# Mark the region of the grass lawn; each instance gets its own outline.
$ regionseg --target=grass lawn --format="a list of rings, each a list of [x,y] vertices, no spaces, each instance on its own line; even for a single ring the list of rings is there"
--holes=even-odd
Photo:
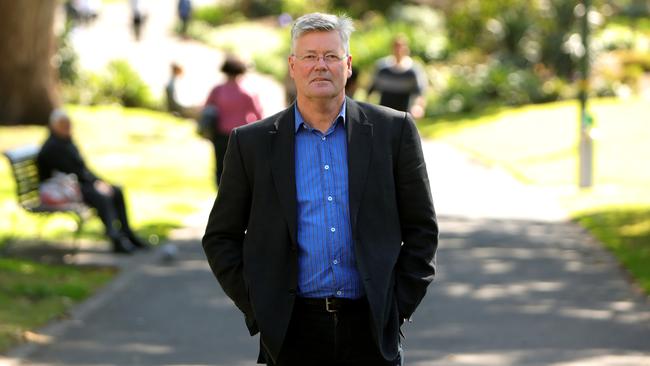
[[[70,106],[68,110],[72,117],[74,138],[91,169],[106,180],[124,187],[132,224],[139,234],[154,244],[165,239],[172,229],[183,226],[187,216],[208,204],[214,195],[212,158],[213,154],[209,143],[196,136],[194,123],[161,113],[135,109],[125,109],[119,106],[91,107]],[[0,267],[0,352],[16,339],[23,331],[42,324],[53,317],[60,316],[71,303],[83,299],[113,276],[111,270],[55,266],[13,258],[2,258],[3,248],[46,242],[52,245],[67,245],[73,240],[74,220],[64,214],[42,217],[30,214],[21,209],[16,202],[15,186],[8,162],[3,156],[0,160]],[[0,151],[30,143],[41,143],[48,133],[44,127],[0,127]],[[98,218],[87,221],[81,236],[82,241],[106,248],[108,244],[103,235],[103,228]]]
[[[557,192],[558,198],[576,220],[612,250],[648,293],[650,293],[650,170],[646,159],[650,154],[650,126],[647,121],[650,110],[648,102],[640,99],[621,100],[603,99],[590,101],[590,109],[595,119],[594,187],[583,191],[577,190],[578,103],[572,101],[496,110],[486,114],[452,120],[422,121],[420,127],[423,135],[447,142],[482,160],[504,167],[524,182],[549,188]]]
[[[84,269],[67,266],[59,266],[45,265],[24,260],[0,258],[0,354],[8,349],[12,345],[24,339],[25,331],[41,325],[52,319],[63,316],[68,308],[74,303],[82,300],[94,292],[113,277],[114,271],[109,269],[88,268]]]

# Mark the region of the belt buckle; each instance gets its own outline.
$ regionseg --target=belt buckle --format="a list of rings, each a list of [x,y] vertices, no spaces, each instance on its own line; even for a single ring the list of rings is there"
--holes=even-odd
[[[329,298],[329,297],[325,299],[326,303],[326,311],[330,313],[335,313],[339,311],[330,307],[331,304],[333,307],[333,303],[332,298]]]

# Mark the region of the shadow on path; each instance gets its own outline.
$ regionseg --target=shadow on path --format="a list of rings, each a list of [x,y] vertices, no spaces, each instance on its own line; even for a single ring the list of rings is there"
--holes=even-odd
[[[414,322],[406,326],[405,348],[408,365],[496,365],[500,366],[557,365],[650,365],[650,305],[639,295],[634,292],[609,254],[593,243],[578,226],[570,223],[442,217],[440,223],[442,230],[438,277],[414,317]],[[42,346],[23,358],[23,365],[253,365],[257,352],[257,338],[248,337],[241,315],[223,293],[209,270],[198,240],[189,238],[176,241],[180,249],[177,261],[167,264],[154,254],[148,262],[124,275],[95,308],[73,319],[52,344]]]

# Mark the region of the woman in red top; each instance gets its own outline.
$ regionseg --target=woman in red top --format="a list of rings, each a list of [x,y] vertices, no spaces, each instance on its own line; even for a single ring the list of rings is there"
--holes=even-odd
[[[230,132],[236,127],[249,123],[254,122],[262,118],[262,110],[257,96],[245,90],[242,86],[242,77],[246,71],[246,65],[239,59],[233,56],[227,56],[221,69],[227,78],[226,82],[212,89],[205,104],[207,106],[211,105],[217,108],[218,117],[216,131],[212,139],[215,151],[216,175],[216,183],[219,184],[223,168],[223,161],[227,145]]]

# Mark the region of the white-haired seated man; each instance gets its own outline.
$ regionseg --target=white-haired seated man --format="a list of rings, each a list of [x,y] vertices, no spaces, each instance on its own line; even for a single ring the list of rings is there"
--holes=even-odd
[[[103,181],[88,169],[78,149],[72,139],[70,118],[63,110],[57,109],[52,112],[49,122],[50,135],[42,146],[37,158],[37,164],[39,172],[39,177],[42,182],[50,178],[56,172],[76,175],[83,200],[89,206],[95,208],[106,229],[106,233],[113,246],[113,251],[117,253],[130,253],[139,248],[147,248],[146,244],[138,238],[129,226],[125,201],[121,188]]]

